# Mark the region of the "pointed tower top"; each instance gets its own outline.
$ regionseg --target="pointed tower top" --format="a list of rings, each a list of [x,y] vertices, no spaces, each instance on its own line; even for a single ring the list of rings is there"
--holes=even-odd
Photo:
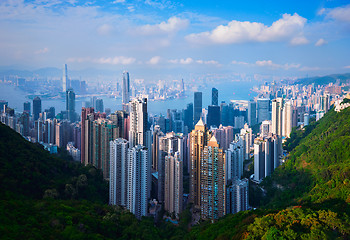
[[[200,119],[196,125],[197,126],[204,126],[204,124],[202,120],[202,118],[200,118]]]
[[[210,142],[217,142],[217,140],[215,136],[216,135],[213,135],[210,140]]]

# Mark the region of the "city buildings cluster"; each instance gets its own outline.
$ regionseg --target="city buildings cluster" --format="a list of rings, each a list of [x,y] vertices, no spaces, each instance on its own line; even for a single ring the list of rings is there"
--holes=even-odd
[[[261,86],[255,99],[248,101],[219,102],[219,90],[212,88],[212,104],[205,108],[202,104],[203,92],[194,92],[193,103],[189,103],[185,109],[168,109],[166,116],[148,114],[148,98],[133,97],[128,71],[123,73],[122,82],[122,109],[112,113],[104,109],[102,99],[94,98],[82,108],[80,117],[75,111],[75,91],[69,83],[66,64],[63,71],[62,88],[66,97],[66,110],[56,114],[54,108],[42,110],[40,97],[35,97],[32,102],[32,112],[30,102],[24,102],[22,113],[17,113],[9,107],[7,101],[0,101],[1,121],[15,130],[30,141],[42,143],[50,152],[55,153],[58,148],[64,148],[71,154],[74,160],[86,165],[92,165],[102,170],[104,178],[109,182],[109,204],[123,206],[138,217],[156,215],[163,209],[177,218],[190,202],[193,214],[199,215],[203,219],[215,220],[229,213],[235,213],[249,209],[249,184],[259,184],[261,180],[272,173],[274,169],[283,163],[283,151],[282,144],[290,135],[294,127],[307,126],[314,117],[317,121],[337,102],[340,110],[346,105],[339,105],[342,99],[342,87],[331,84],[325,87],[312,85],[292,85],[272,82]],[[250,180],[242,178],[245,169],[250,163],[254,163],[254,174],[250,176]],[[183,91],[185,87],[182,80],[181,87]]]

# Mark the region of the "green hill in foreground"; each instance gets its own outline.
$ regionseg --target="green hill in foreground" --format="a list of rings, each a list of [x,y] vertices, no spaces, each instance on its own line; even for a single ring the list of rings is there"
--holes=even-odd
[[[273,174],[265,179],[261,185],[267,193],[261,200],[262,206],[257,210],[227,216],[214,224],[203,224],[194,228],[190,234],[193,238],[204,239],[333,239],[350,239],[350,107],[339,113],[332,110],[319,121],[308,126],[303,130],[298,130],[293,132],[290,139],[286,142],[286,146],[291,152],[285,163],[275,170]]]
[[[180,220],[180,228],[164,222],[155,227],[152,218],[145,218],[141,221],[136,220],[133,215],[122,209],[105,205],[107,191],[100,172],[92,167],[83,167],[78,164],[54,157],[35,145],[27,142],[15,132],[0,124],[0,185],[1,189],[0,202],[0,235],[5,239],[31,238],[40,239],[68,239],[72,238],[109,239],[350,239],[350,108],[338,113],[332,110],[316,123],[311,124],[302,130],[293,131],[291,139],[286,142],[286,148],[291,151],[286,162],[260,184],[266,193],[261,196],[259,209],[226,216],[215,223],[205,222],[192,228],[190,232],[186,231],[187,222]]]

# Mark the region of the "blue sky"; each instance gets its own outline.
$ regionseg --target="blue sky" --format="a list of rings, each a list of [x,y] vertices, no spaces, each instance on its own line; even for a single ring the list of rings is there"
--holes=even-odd
[[[287,77],[298,77],[336,73],[350,72],[350,1],[339,0],[317,1],[208,1],[128,0],[94,1],[34,0],[30,1],[16,0],[1,0],[0,5],[0,65],[29,69],[35,69],[45,67],[60,67],[66,62],[71,70],[91,68],[111,70],[118,72],[126,69],[138,77],[153,81],[164,79],[178,78],[182,75],[199,76],[208,75],[259,75]]]

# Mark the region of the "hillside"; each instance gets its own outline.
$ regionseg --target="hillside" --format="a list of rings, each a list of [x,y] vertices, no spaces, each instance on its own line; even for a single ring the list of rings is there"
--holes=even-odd
[[[7,199],[20,198],[41,199],[47,197],[63,199],[87,199],[104,203],[108,202],[108,183],[103,180],[101,171],[91,166],[85,167],[75,162],[62,159],[50,154],[41,147],[41,145],[28,142],[17,133],[5,125],[0,124],[0,186],[1,190],[0,195],[0,199]]]
[[[294,83],[298,83],[297,84],[309,85],[313,83],[317,86],[318,85],[326,85],[330,83],[335,83],[338,79],[340,83],[340,84],[345,83],[350,81],[350,73],[347,73],[343,74],[336,74],[324,76],[319,76],[307,78],[299,79]]]
[[[161,222],[155,227],[152,218],[145,218],[140,222],[131,214],[121,208],[114,208],[106,205],[106,186],[99,171],[92,167],[83,167],[79,164],[54,157],[43,150],[37,145],[27,142],[19,135],[4,125],[0,125],[0,186],[2,190],[0,197],[0,233],[3,239],[31,238],[40,239],[100,238],[107,239],[350,239],[350,107],[338,113],[331,110],[319,121],[311,124],[303,130],[294,130],[286,146],[291,152],[286,162],[261,184],[265,191],[260,200],[261,205],[258,209],[225,216],[216,223],[204,222],[192,228],[188,233],[186,229],[188,222],[180,219],[180,226],[176,227],[166,222]]]
[[[17,133],[0,122],[0,233],[1,239],[140,239],[183,239],[186,232],[185,227],[176,227],[166,222],[160,222],[157,229],[152,218],[145,218],[140,221],[136,219],[134,215],[119,207],[108,206],[108,184],[104,181],[100,170],[90,166],[84,167],[78,163],[51,155],[39,145],[28,142]],[[179,224],[187,227],[186,222]]]
[[[277,169],[271,176],[266,178],[261,185],[266,192],[266,196],[262,196],[260,209],[227,216],[214,224],[205,223],[194,228],[190,234],[192,238],[201,239],[278,239],[348,239],[350,235],[350,108],[338,113],[332,110],[316,123],[312,124],[303,130],[293,131],[291,139],[285,144],[291,151],[286,163]]]

